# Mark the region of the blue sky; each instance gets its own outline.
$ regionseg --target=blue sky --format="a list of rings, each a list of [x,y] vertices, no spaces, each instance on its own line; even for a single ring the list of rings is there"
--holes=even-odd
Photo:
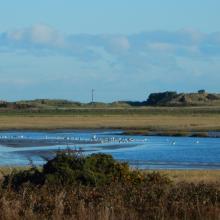
[[[10,1],[0,1],[0,98],[9,100],[43,98],[62,98],[86,102],[90,100],[90,90],[95,87],[95,97],[97,101],[128,100],[144,100],[149,93],[166,90],[193,91],[203,88],[212,92],[219,92],[220,72],[220,28],[219,24],[220,18],[220,0],[187,0],[183,1],[173,0],[140,0],[136,1],[130,0],[84,0],[80,1],[70,0],[44,0],[32,1],[28,0]]]

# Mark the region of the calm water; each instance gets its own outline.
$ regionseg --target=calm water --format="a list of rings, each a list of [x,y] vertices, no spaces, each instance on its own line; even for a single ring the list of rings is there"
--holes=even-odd
[[[0,132],[0,165],[27,165],[33,163],[37,165],[45,163],[45,157],[52,157],[57,150],[69,148],[72,149],[82,149],[85,155],[86,154],[102,152],[111,154],[116,159],[122,161],[126,161],[133,166],[138,168],[157,169],[220,169],[220,138],[200,138],[178,137],[155,137],[133,136],[127,136],[121,135],[119,131],[61,131],[59,132]]]

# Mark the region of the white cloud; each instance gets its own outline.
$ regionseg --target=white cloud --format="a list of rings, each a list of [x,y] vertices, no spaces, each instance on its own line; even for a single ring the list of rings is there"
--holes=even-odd
[[[151,31],[128,35],[119,35],[105,34],[93,35],[87,34],[65,35],[53,28],[47,25],[41,24],[37,24],[28,28],[13,30],[8,32],[0,33],[0,51],[10,50],[13,51],[21,51],[35,55],[49,55],[56,54],[74,57],[87,62],[96,60],[97,59],[102,59],[103,55],[99,52],[101,48],[110,55],[117,57],[122,56],[128,56],[133,53],[143,53],[152,54],[168,53],[174,57],[183,56],[187,57],[194,56],[215,57],[220,55],[220,32],[208,34],[192,29],[184,29],[177,31]]]
[[[22,40],[24,38],[25,32],[24,30],[15,30],[17,31],[12,31],[7,33],[7,35],[8,39],[14,41],[12,40],[18,41]]]
[[[173,45],[169,43],[152,43],[148,45],[149,49],[152,49],[153,51],[164,52],[171,52],[175,50],[175,49],[174,45]]]
[[[179,34],[183,36],[184,36],[189,39],[192,44],[201,42],[205,37],[205,34],[204,34],[198,30],[190,28],[186,28],[188,29],[183,29],[179,31]]]
[[[122,53],[128,51],[130,47],[130,44],[128,38],[125,36],[116,36],[106,35],[102,37],[103,39],[103,45],[105,49],[111,53]]]
[[[54,29],[50,27],[45,25],[40,24],[38,25],[33,26],[30,30],[31,39],[34,43],[47,44],[55,45],[60,46],[63,40],[60,34]]]
[[[6,38],[10,44],[10,40],[13,43],[17,43],[17,45],[21,47],[28,44],[30,47],[34,45],[60,47],[64,46],[64,36],[61,35],[58,31],[51,27],[47,25],[41,24],[37,24],[29,28],[19,29],[7,32],[6,34]]]
[[[144,32],[130,35],[119,35],[105,34],[93,35],[87,34],[63,35],[53,28],[49,26],[40,24],[29,28],[15,30],[10,32],[0,33],[0,55],[5,53],[6,48],[13,52],[19,51],[19,55],[24,52],[26,57],[44,56],[49,58],[47,59],[36,59],[40,61],[45,60],[46,63],[37,65],[43,68],[39,72],[51,72],[51,79],[59,68],[58,76],[66,67],[70,73],[67,77],[72,78],[72,73],[76,72],[80,73],[73,80],[79,79],[81,75],[89,76],[97,81],[109,83],[111,80],[116,84],[122,82],[133,82],[138,85],[140,83],[144,85],[145,81],[152,85],[158,81],[162,84],[171,86],[173,81],[181,83],[182,79],[187,84],[189,76],[195,84],[203,80],[205,75],[212,75],[212,82],[216,82],[219,77],[219,65],[217,65],[220,55],[220,33],[215,33],[207,34],[191,29],[186,29],[173,32],[161,31]],[[58,55],[59,59],[68,60],[68,65],[62,64],[58,65],[58,60],[54,61],[55,59],[53,55]],[[39,79],[39,75],[36,71],[36,66],[29,71],[26,67],[20,71],[33,72]],[[56,68],[51,71],[51,66],[55,66],[55,62],[57,64]],[[47,71],[44,70],[48,64],[50,66]],[[21,84],[26,82],[20,81],[16,82]],[[48,59],[52,59],[52,62],[48,63]],[[86,81],[87,77],[81,81]]]

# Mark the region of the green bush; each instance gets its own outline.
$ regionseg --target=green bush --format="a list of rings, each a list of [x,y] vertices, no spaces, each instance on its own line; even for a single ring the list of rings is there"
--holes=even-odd
[[[14,188],[18,188],[25,183],[30,183],[36,185],[52,184],[57,185],[69,185],[76,184],[92,186],[96,186],[106,184],[110,184],[111,182],[118,181],[122,180],[126,176],[130,174],[129,168],[126,163],[120,163],[114,160],[111,155],[101,154],[93,154],[89,156],[85,157],[81,154],[77,153],[72,154],[67,152],[59,153],[56,156],[56,157],[48,161],[43,167],[42,172],[35,168],[28,170],[22,171],[6,176],[4,182],[4,186],[10,184]]]
[[[58,153],[56,157],[54,159],[50,160],[43,166],[43,170],[42,173],[44,176],[45,182],[52,184],[60,184],[64,185],[65,184],[72,184],[79,181],[83,181],[83,175],[84,177],[83,169],[85,161],[85,158],[76,153],[74,154],[62,153]]]
[[[101,154],[93,154],[86,157],[79,153],[73,153],[64,152],[56,154],[56,157],[50,160],[44,165],[42,170],[40,172],[38,169],[34,168],[27,170],[14,173],[5,177],[4,186],[11,185],[12,187],[17,189],[25,183],[30,183],[34,185],[42,185],[46,184],[53,185],[73,185],[98,186],[103,185],[110,184],[114,182],[120,182],[121,184],[136,185],[145,183],[152,184],[159,184],[163,183],[165,184],[169,183],[168,178],[162,176],[158,173],[152,173],[147,175],[142,172],[135,170],[130,170],[127,163],[122,163],[115,161],[111,155]]]
[[[42,173],[36,168],[32,168],[28,170],[24,170],[17,172],[12,172],[11,174],[7,175],[4,178],[3,185],[4,189],[6,187],[10,187],[11,185],[14,189],[18,189],[21,186],[26,183],[33,183],[36,185],[42,185],[44,182],[44,177]]]
[[[95,185],[106,184],[110,183],[113,181],[120,180],[124,177],[123,176],[129,173],[129,168],[127,164],[123,163],[119,163],[115,161],[111,155],[101,154],[91,154],[93,155],[87,157],[85,161],[84,171],[85,171],[90,174],[89,177]]]

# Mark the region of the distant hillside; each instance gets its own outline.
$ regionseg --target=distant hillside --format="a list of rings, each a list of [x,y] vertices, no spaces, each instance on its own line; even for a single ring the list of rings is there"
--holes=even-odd
[[[67,110],[75,108],[125,108],[142,106],[146,106],[146,102],[130,101],[117,101],[110,103],[98,102],[82,103],[74,101],[65,100],[59,99],[36,99],[34,100],[26,100],[18,101],[14,102],[0,101],[0,111],[9,110],[31,110],[29,111],[36,110],[63,110]]]
[[[89,109],[93,108],[97,109],[102,108],[100,109],[111,108],[123,108],[123,109],[140,107],[149,106],[206,106],[220,106],[220,94],[207,93],[203,90],[201,90],[196,93],[179,93],[171,91],[150,94],[146,101],[117,101],[110,103],[98,102],[82,103],[74,101],[65,100],[59,99],[42,99],[28,100],[18,101],[14,102],[0,101],[0,112],[9,111],[15,111],[19,110],[23,111],[30,111],[53,110],[61,110],[82,109]]]
[[[148,99],[147,100],[146,104],[148,105],[159,106],[193,106],[212,105],[220,105],[220,94],[207,93],[203,90],[201,90],[196,93],[179,93],[170,91],[158,93],[154,93],[150,94]]]

